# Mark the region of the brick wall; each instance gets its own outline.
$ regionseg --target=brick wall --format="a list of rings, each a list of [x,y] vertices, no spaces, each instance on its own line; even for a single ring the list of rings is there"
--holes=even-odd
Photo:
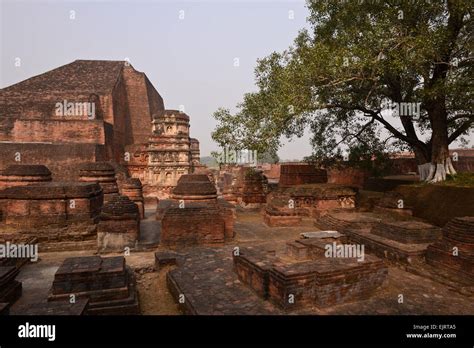
[[[90,143],[105,144],[104,122],[100,120],[30,120],[18,119],[13,122],[13,127],[9,135],[0,134],[0,141],[31,142],[86,143]]]
[[[94,161],[102,161],[107,160],[106,148],[104,145],[90,144],[26,144],[2,143],[0,147],[0,169],[4,169],[8,166],[14,164],[42,164],[47,166],[52,173],[53,180],[61,180],[72,181],[77,177],[78,173],[77,167],[80,163]],[[21,156],[21,162],[15,162],[15,156],[18,152]]]
[[[147,83],[145,74],[137,71],[130,67],[125,67],[123,71],[123,77],[126,85],[127,97],[131,122],[132,142],[135,143],[146,143],[151,132],[151,120],[152,122],[151,111],[160,109],[163,110],[163,101],[161,97],[149,82]]]

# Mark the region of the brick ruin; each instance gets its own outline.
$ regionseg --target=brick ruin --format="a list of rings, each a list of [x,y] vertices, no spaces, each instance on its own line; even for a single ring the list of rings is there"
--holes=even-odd
[[[143,198],[139,179],[124,179],[120,190],[127,195],[120,195],[114,167],[108,162],[82,163],[79,167],[78,181],[51,181],[50,171],[43,165],[13,165],[2,172],[1,179],[5,186],[0,192],[0,242],[39,243],[41,251],[52,250],[72,250],[91,249],[105,252],[122,250],[126,247],[133,248],[139,238],[139,224],[144,212]]]
[[[0,315],[3,312],[8,313],[9,309],[13,303],[19,299],[22,293],[22,283],[14,279],[19,273],[19,269],[14,266],[5,267],[7,266],[0,266]]]
[[[199,140],[189,137],[189,116],[183,112],[176,110],[164,110],[152,115],[152,132],[146,145],[135,146],[135,145],[130,146],[130,150],[132,154],[128,167],[131,176],[140,179],[144,187],[144,192],[146,196],[153,196],[161,198],[168,198],[172,190],[177,184],[178,180],[182,175],[192,173],[195,169],[199,167]]]
[[[42,165],[13,165],[8,167],[4,170],[0,172],[0,190],[5,188],[17,186],[24,186],[32,184],[44,182],[48,182],[52,181],[51,174],[48,168]]]
[[[273,227],[280,226],[292,226],[301,222],[303,216],[312,217],[318,217],[327,213],[328,211],[342,209],[355,209],[357,190],[351,187],[333,184],[320,183],[318,184],[310,184],[281,187],[270,193],[267,198],[267,204],[263,213],[264,222],[269,226]]]
[[[143,219],[145,215],[144,199],[142,189],[142,185],[140,180],[136,178],[131,178],[124,181],[121,186],[121,194],[128,197],[132,201],[137,205],[139,213],[140,218]]]
[[[138,206],[126,196],[122,196],[116,195],[102,207],[100,218],[97,229],[98,248],[100,252],[113,251],[122,252],[127,248],[134,248],[139,239],[140,227],[140,219]]]
[[[115,169],[110,163],[106,162],[86,162],[88,163],[81,164],[79,168],[79,182],[89,182],[98,183],[102,190],[104,198],[104,202],[110,201],[111,199],[119,194],[119,190],[116,179],[115,174]]]
[[[263,175],[263,171],[251,167],[233,166],[228,166],[220,171],[217,180],[217,185],[219,192],[225,200],[233,204],[239,205],[245,208],[256,208],[260,207],[266,203],[266,198],[268,191],[268,179]]]
[[[79,257],[67,258],[56,272],[54,277],[54,281],[50,290],[48,301],[54,301],[69,302],[72,294],[78,299],[88,299],[87,307],[84,314],[95,315],[114,315],[139,314],[140,312],[135,278],[132,270],[127,266],[123,256],[103,258],[99,256],[89,256],[87,257]]]
[[[157,201],[156,220],[150,221],[147,209],[148,230],[160,237],[160,252],[155,255],[158,266],[179,266],[168,273],[167,280],[171,293],[179,295],[179,289],[206,295],[213,285],[197,286],[195,280],[218,283],[229,292],[230,301],[250,313],[290,313],[294,310],[326,307],[369,298],[384,284],[389,264],[422,274],[429,267],[463,278],[463,282],[473,283],[473,217],[455,217],[442,229],[416,217],[414,205],[399,206],[401,192],[390,192],[370,202],[371,206],[360,207],[358,191],[365,179],[365,173],[323,170],[307,164],[283,164],[260,168],[227,165],[216,171],[206,170],[199,162],[199,140],[190,137],[190,117],[182,111],[165,109],[163,100],[145,75],[124,62],[96,61],[76,61],[12,86],[0,90],[0,196],[0,242],[38,243],[41,251],[87,250],[100,253],[117,252],[136,248],[141,237],[140,224],[145,218],[145,198]],[[88,256],[66,259],[56,272],[47,303],[32,305],[21,313],[68,314],[139,314],[139,305],[134,275],[123,257]],[[22,284],[14,279],[25,260],[0,260],[0,313],[6,313],[21,294]],[[266,245],[255,244],[251,236],[237,254],[226,253],[233,245],[236,214],[246,210],[241,208],[261,209],[255,220],[244,221],[242,225],[265,231]],[[306,233],[312,237],[287,242],[273,241],[273,227],[300,227],[309,222],[321,231]],[[367,253],[362,261],[351,258],[326,257],[325,249],[329,243],[335,246],[364,245]],[[269,309],[266,304],[243,300],[249,292],[256,293],[263,302],[275,304],[278,310]],[[190,312],[208,313],[205,300],[187,305]],[[195,262],[169,249],[194,250]],[[71,104],[83,107],[59,114],[57,103],[64,106]],[[219,267],[226,262],[233,265],[222,278]],[[200,270],[207,270],[210,280],[199,278]],[[79,299],[74,306],[67,302],[73,294]],[[240,280],[238,291],[228,289],[236,284],[233,276]],[[212,257],[218,268],[207,267]],[[88,105],[95,107],[90,115]],[[274,234],[286,233],[284,228]]]
[[[374,256],[366,256],[363,261],[346,258],[330,258],[325,256],[325,245],[334,243],[342,246],[346,239],[328,237],[321,234],[322,239],[318,237],[297,240],[286,244],[286,250],[270,249],[266,247],[260,247],[240,248],[238,255],[234,255],[234,266],[240,280],[255,291],[260,297],[267,299],[286,310],[292,310],[308,306],[324,307],[367,298],[371,296],[376,289],[381,286],[385,279],[388,271],[382,260]]]
[[[112,162],[123,165],[130,175],[142,180],[145,194],[155,196],[167,193],[176,183],[180,175],[191,173],[199,164],[199,141],[189,137],[189,116],[175,110],[165,110],[163,100],[145,74],[134,69],[127,61],[77,60],[70,63],[0,90],[0,169],[15,164],[34,164],[48,166],[54,180],[69,181],[77,175],[79,166],[86,162]]]
[[[225,241],[234,238],[233,226],[234,222],[234,215],[233,208],[224,201],[217,198],[217,191],[215,186],[209,179],[207,175],[201,174],[192,174],[182,176],[172,194],[173,201],[168,203],[167,208],[158,207],[163,210],[157,213],[162,216],[161,244],[170,247],[184,247],[197,244],[210,245],[222,245]]]
[[[426,252],[426,259],[427,263],[439,269],[443,269],[462,278],[472,285],[474,285],[474,217],[458,217],[448,222],[444,227],[442,231],[442,238],[429,246]]]
[[[0,191],[0,208],[2,219],[0,223],[0,236],[5,240],[15,241],[19,236],[36,238],[41,250],[74,250],[95,248],[97,241],[97,224],[100,218],[100,212],[103,202],[102,188],[96,183],[66,182],[48,182],[32,185],[10,187]]]
[[[278,185],[281,187],[306,184],[325,183],[328,181],[327,174],[326,170],[316,168],[314,165],[302,164],[293,164],[289,165],[281,165],[280,170],[280,177]]]

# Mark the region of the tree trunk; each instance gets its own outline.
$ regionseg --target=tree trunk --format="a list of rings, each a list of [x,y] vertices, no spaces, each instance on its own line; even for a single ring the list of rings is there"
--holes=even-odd
[[[447,124],[447,114],[444,107],[439,105],[428,111],[430,117],[432,129],[431,148],[431,162],[423,165],[424,173],[429,169],[427,175],[421,179],[422,175],[420,173],[420,179],[427,181],[433,183],[446,180],[446,175],[455,175],[456,173],[453,167],[449,153],[448,129]]]

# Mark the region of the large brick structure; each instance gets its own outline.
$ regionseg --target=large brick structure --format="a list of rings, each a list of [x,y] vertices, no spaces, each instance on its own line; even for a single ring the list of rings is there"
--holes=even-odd
[[[161,244],[173,248],[185,247],[198,244],[209,245],[220,245],[234,237],[233,224],[234,226],[234,216],[233,207],[223,200],[217,198],[217,191],[214,185],[209,179],[207,175],[201,174],[182,175],[172,195],[173,201],[165,208],[157,208],[163,210],[160,214],[162,217]]]
[[[15,164],[44,164],[50,169],[55,180],[77,180],[77,165],[86,162],[110,161],[130,167],[133,176],[141,179],[147,193],[153,194],[163,186],[168,187],[175,185],[179,176],[192,171],[192,163],[197,164],[199,153],[199,142],[189,139],[189,117],[183,113],[165,110],[163,100],[145,74],[134,69],[127,61],[77,60],[68,64],[0,90],[0,169]],[[155,154],[161,152],[166,158],[165,162]],[[156,132],[162,128],[165,133]]]

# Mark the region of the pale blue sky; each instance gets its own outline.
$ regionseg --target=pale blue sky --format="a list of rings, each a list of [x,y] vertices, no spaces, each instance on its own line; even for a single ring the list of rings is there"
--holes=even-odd
[[[281,51],[290,45],[299,30],[306,26],[307,10],[303,1],[108,1],[21,1],[1,0],[1,63],[0,88],[4,87],[78,59],[122,60],[128,58],[136,69],[145,73],[164,99],[166,108],[176,109],[182,104],[191,118],[191,135],[201,141],[201,155],[205,156],[218,148],[209,136],[215,125],[212,113],[221,106],[233,109],[242,99],[244,93],[255,90],[253,72],[258,58],[262,58],[274,51]],[[282,159],[301,158],[311,153],[308,136],[285,145],[279,154]],[[17,57],[21,58],[21,66],[16,68],[14,62]],[[239,58],[240,66],[234,68],[234,58]],[[75,19],[70,19],[71,11],[75,11]],[[295,19],[290,19],[289,11],[293,11]]]

